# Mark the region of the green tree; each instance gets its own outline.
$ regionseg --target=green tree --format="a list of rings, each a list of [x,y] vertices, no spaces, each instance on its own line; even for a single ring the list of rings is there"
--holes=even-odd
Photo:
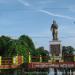
[[[36,49],[37,56],[40,56],[40,54],[43,58],[44,56],[43,61],[48,61],[49,58],[49,52],[48,51],[43,48],[45,47],[40,47]],[[44,58],[47,57],[48,57],[48,58]]]
[[[39,55],[44,56],[48,56],[49,54],[47,50],[44,50],[44,47],[40,47],[36,49],[35,50],[35,46],[32,40],[29,36],[25,35],[21,35],[18,39],[13,39],[9,37],[5,36],[1,36],[0,39],[0,56],[4,56],[11,57],[18,55],[20,55],[24,56],[24,61],[27,62],[28,62],[28,55],[30,51],[31,55],[32,56],[41,56]]]
[[[45,47],[40,47],[36,49],[38,57],[39,55],[44,56],[45,56],[49,55],[48,51],[43,48]]]
[[[71,46],[63,46],[63,51],[62,52],[64,61],[70,61],[70,62],[74,60],[74,57],[73,57],[75,49]]]
[[[8,49],[7,53],[6,53],[8,57],[16,56],[18,53],[16,47],[17,49],[17,42],[19,41],[12,39],[14,40],[10,40],[8,44]]]
[[[8,56],[13,56],[20,55],[24,56],[24,61],[27,62],[28,62],[28,57],[29,51],[33,57],[34,53],[35,55],[35,47],[33,42],[30,37],[29,37],[25,35],[22,35],[17,39],[16,40],[14,39],[10,41],[9,42],[9,48],[7,54],[8,52]]]
[[[26,35],[21,35],[19,38],[19,40],[23,46],[26,46],[24,47],[28,50],[27,51],[31,53],[31,55],[35,55],[35,47],[33,42],[31,38]]]
[[[10,37],[6,36],[1,36],[0,39],[0,56],[6,56],[6,55],[8,48],[8,42],[12,39]]]

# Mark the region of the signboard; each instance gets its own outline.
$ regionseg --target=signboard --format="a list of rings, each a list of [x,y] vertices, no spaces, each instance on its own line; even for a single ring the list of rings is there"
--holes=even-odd
[[[62,63],[32,63],[28,64],[30,65],[30,68],[75,68],[75,63],[71,63],[66,62]]]

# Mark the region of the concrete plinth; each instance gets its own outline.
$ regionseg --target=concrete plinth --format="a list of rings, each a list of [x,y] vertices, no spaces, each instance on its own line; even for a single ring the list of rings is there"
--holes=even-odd
[[[51,41],[50,42],[50,53],[51,59],[56,61],[56,60],[60,61],[62,57],[62,48],[61,41],[55,40]]]

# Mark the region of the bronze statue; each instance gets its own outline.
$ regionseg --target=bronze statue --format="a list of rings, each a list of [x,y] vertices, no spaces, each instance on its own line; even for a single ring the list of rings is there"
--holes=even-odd
[[[55,20],[53,20],[53,24],[52,24],[51,28],[53,39],[54,40],[58,40],[58,25],[57,25]]]

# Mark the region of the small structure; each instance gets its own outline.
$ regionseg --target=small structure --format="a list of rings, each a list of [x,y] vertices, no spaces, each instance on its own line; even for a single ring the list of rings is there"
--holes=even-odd
[[[53,38],[51,42],[50,40],[50,51],[51,61],[54,62],[60,62],[62,59],[62,47],[61,42],[58,38],[58,26],[55,20],[53,20],[53,24],[51,26],[52,36]]]
[[[19,56],[9,57],[4,57],[0,56],[0,75],[21,75],[20,73],[21,73],[20,65],[24,63],[23,58],[23,56],[17,55]],[[20,74],[18,74],[18,73],[19,73]]]

